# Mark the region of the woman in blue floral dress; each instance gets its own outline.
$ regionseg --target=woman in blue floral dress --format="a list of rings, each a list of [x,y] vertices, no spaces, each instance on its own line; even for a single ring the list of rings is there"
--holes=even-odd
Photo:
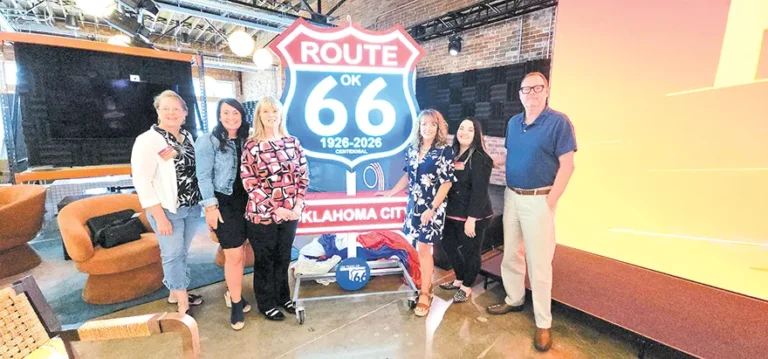
[[[418,118],[420,128],[412,146],[406,152],[405,174],[387,195],[392,196],[408,186],[408,201],[406,209],[406,216],[403,232],[411,239],[418,243],[417,247],[420,262],[422,285],[418,303],[414,311],[417,316],[427,316],[432,300],[432,276],[434,268],[432,253],[432,243],[441,238],[445,221],[445,199],[452,183],[456,181],[454,174],[454,151],[448,143],[448,134],[447,123],[438,111],[429,109],[422,111]]]

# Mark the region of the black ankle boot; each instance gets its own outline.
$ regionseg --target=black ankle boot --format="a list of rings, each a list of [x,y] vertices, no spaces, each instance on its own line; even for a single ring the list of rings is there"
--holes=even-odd
[[[238,330],[242,329],[244,326],[244,316],[243,309],[245,302],[242,298],[241,301],[236,303],[232,302],[230,322],[233,329]]]

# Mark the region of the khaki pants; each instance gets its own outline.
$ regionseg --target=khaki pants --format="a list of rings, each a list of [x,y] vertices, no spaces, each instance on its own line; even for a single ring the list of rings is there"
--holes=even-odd
[[[536,324],[538,328],[550,328],[552,320],[551,309],[552,262],[556,245],[554,223],[554,211],[550,210],[546,202],[546,195],[519,195],[507,187],[504,196],[503,228],[504,232],[504,254],[501,270],[504,288],[507,296],[505,300],[507,304],[514,306],[524,304],[525,288],[524,284],[527,264],[533,296],[533,306]]]

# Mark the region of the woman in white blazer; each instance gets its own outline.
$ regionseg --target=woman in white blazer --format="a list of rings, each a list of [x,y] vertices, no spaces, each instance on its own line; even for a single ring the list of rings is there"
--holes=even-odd
[[[178,312],[190,314],[189,307],[202,304],[202,297],[186,293],[190,281],[187,263],[188,250],[201,216],[200,202],[201,196],[196,175],[196,167],[194,151],[194,140],[189,132],[181,128],[187,116],[187,107],[185,101],[173,91],[167,90],[158,95],[153,102],[158,115],[158,123],[136,138],[132,152],[131,163],[133,182],[141,204],[146,210],[149,221],[157,236],[160,248],[164,275],[163,283],[170,290],[169,303],[178,303]]]

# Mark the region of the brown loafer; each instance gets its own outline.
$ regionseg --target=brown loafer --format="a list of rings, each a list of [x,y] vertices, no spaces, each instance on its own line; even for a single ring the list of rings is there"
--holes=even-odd
[[[518,312],[523,311],[524,305],[514,306],[509,305],[505,302],[500,302],[502,303],[495,304],[487,307],[486,310],[489,314],[495,315],[499,315],[504,314],[511,312]]]
[[[545,329],[537,328],[535,333],[534,342],[535,349],[541,352],[546,352],[552,347],[551,331],[549,328]]]

